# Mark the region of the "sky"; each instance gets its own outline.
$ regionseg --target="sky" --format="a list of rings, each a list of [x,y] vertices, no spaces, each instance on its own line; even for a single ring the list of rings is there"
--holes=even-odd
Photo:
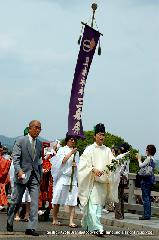
[[[67,131],[68,108],[74,72],[77,60],[79,49],[77,42],[81,29],[81,21],[90,23],[92,12],[91,5],[94,1],[84,0],[0,0],[0,106],[1,112],[0,119],[0,134],[10,137],[15,137],[23,134],[24,129],[32,119],[39,119],[42,124],[41,136],[50,140],[58,138],[64,138]],[[159,0],[95,0],[98,5],[95,16],[99,31],[104,34],[101,39],[102,56],[95,53],[86,83],[82,116],[84,130],[92,130],[95,125],[100,122],[104,123],[108,132],[123,138],[135,148],[144,153],[147,144],[155,144],[159,153],[159,110],[158,106],[159,100],[159,30]]]

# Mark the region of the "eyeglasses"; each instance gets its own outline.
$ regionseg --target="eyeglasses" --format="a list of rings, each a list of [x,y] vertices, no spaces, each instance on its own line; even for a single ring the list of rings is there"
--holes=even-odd
[[[74,141],[76,140],[73,138],[68,139],[73,142]]]
[[[33,126],[34,129],[41,131],[42,130],[41,127],[37,126]]]
[[[97,132],[98,136],[103,136],[104,138],[105,134],[106,133],[98,133]]]

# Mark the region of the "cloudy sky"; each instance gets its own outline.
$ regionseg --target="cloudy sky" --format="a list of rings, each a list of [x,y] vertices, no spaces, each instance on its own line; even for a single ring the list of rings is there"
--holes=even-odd
[[[0,0],[0,105],[1,115],[0,133],[7,136],[14,137],[22,134],[29,121],[33,119],[39,119],[42,123],[42,136],[50,140],[64,137],[67,130],[68,107],[74,71],[77,59],[79,48],[77,44],[81,28],[81,21],[88,22],[92,14],[91,7],[92,1],[88,0]],[[144,152],[146,145],[152,143],[156,145],[159,152],[159,107],[159,66],[159,0],[97,0],[98,8],[96,12],[96,19],[99,30],[104,34],[101,40],[102,56],[95,55],[89,73],[85,90],[83,112],[82,116],[84,129],[91,130],[96,123],[103,122],[106,126],[107,131],[122,137],[134,147]]]

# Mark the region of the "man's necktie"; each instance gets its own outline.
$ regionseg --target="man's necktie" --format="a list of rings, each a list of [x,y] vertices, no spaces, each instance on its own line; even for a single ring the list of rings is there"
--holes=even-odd
[[[35,141],[36,140],[32,139],[31,147],[32,153],[32,157],[34,161],[35,153]]]

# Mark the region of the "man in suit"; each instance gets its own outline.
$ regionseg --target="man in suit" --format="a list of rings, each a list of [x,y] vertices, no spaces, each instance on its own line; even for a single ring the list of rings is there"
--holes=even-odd
[[[30,214],[28,223],[28,227],[25,232],[26,235],[30,235],[37,236],[39,235],[35,230],[38,220],[38,201],[40,181],[42,174],[42,162],[41,158],[42,154],[42,144],[37,138],[40,133],[41,129],[41,123],[36,120],[32,120],[29,124],[29,131],[28,135],[18,138],[14,146],[12,155],[15,172],[14,183],[14,190],[12,195],[11,204],[8,213],[7,227],[7,231],[12,232],[13,230],[13,223],[15,214],[21,203],[23,194],[27,186],[29,191],[31,199],[30,210]]]

